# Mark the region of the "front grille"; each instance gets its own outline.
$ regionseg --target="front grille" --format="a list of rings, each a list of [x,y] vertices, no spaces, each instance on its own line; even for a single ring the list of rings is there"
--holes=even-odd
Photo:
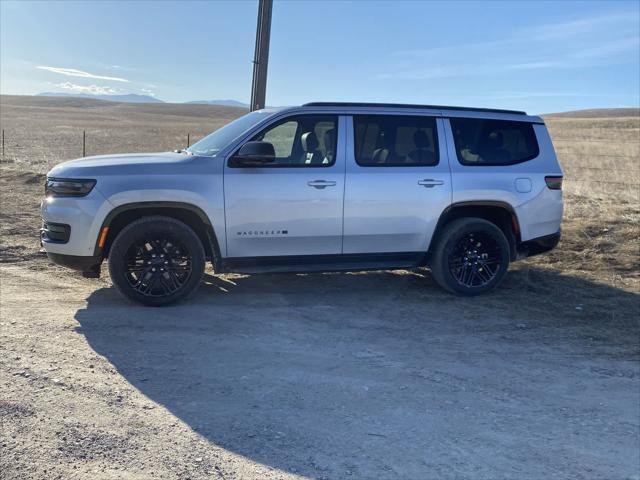
[[[66,224],[52,223],[48,222],[44,222],[41,231],[41,237],[42,241],[57,243],[67,243],[69,240],[71,227]]]

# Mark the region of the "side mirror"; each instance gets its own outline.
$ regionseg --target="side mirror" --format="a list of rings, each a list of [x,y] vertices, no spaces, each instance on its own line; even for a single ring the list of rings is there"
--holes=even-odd
[[[275,150],[273,144],[263,141],[251,141],[244,144],[234,156],[230,160],[230,165],[240,167],[258,167],[275,161]]]

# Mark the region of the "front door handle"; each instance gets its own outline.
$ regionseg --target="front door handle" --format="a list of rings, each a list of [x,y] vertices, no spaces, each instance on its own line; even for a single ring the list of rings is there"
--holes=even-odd
[[[418,184],[423,186],[426,188],[432,188],[435,186],[439,186],[444,184],[444,181],[440,180],[432,179],[425,179],[418,181]]]
[[[315,180],[313,181],[309,181],[306,185],[319,189],[323,189],[329,186],[335,186],[337,182],[333,181],[319,180]]]

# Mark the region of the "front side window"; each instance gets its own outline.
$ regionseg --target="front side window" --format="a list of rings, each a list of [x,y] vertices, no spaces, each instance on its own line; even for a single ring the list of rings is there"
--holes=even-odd
[[[253,137],[251,141],[263,141],[271,143],[274,147],[276,157],[274,162],[265,165],[265,167],[326,167],[335,164],[335,158],[338,120],[336,116],[301,115],[294,117],[289,117],[268,127]]]
[[[481,119],[459,118],[450,118],[458,160],[461,164],[472,166],[491,166],[508,165],[522,162],[538,157],[539,149],[532,123],[523,122]]]
[[[434,117],[412,116],[368,115],[354,116],[355,144],[355,158],[359,166],[433,166],[438,164],[439,160],[436,121]]]
[[[195,155],[214,156],[214,157],[234,140],[268,117],[271,113],[256,111],[247,114],[229,123],[208,135],[187,149],[187,151]]]

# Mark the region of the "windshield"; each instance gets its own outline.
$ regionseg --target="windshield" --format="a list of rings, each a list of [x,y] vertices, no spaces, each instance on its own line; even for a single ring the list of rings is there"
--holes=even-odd
[[[195,155],[215,156],[231,142],[264,119],[272,114],[268,112],[255,111],[247,114],[229,123],[208,135],[187,149],[187,151]]]

